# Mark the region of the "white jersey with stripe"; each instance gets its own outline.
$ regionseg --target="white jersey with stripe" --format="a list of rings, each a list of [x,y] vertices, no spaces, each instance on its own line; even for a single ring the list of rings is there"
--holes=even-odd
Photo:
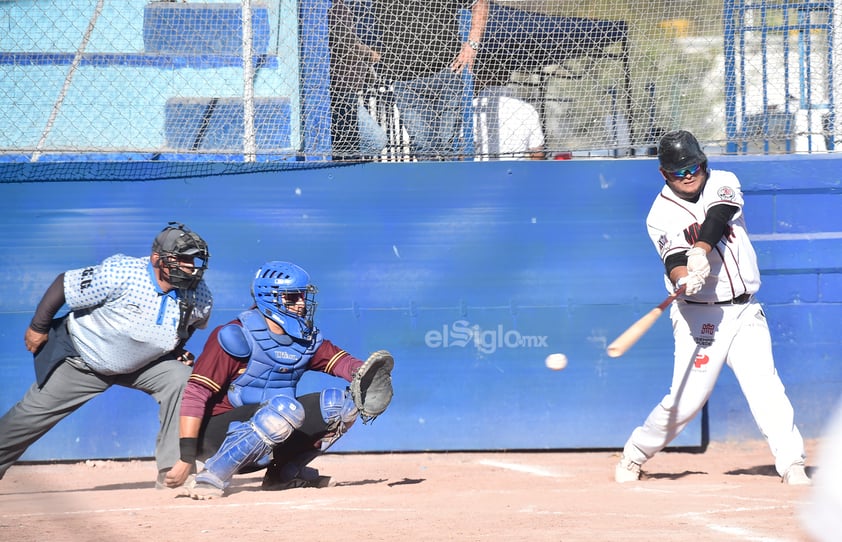
[[[104,375],[130,373],[173,351],[179,344],[178,326],[180,317],[178,291],[163,292],[158,283],[149,257],[139,258],[118,254],[105,259],[98,265],[65,272],[64,283],[66,303],[71,311],[68,320],[68,330],[80,355],[93,370]],[[210,290],[202,280],[195,292],[195,305],[189,319],[189,325],[197,329],[206,327],[211,313],[212,299]]]
[[[647,218],[647,231],[663,262],[673,254],[687,251],[697,241],[701,226],[709,210],[716,205],[725,204],[738,207],[738,211],[728,224],[727,231],[708,254],[711,270],[702,290],[688,299],[701,302],[727,301],[746,293],[753,294],[758,291],[761,281],[755,252],[748,235],[742,210],[744,202],[740,184],[736,175],[728,171],[710,170],[710,175],[697,201],[693,202],[680,199],[666,184],[654,201]],[[665,273],[665,286],[669,292],[673,292],[673,284]]]

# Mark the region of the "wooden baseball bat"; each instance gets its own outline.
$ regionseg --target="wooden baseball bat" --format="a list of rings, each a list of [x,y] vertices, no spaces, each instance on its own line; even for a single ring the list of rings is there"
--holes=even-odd
[[[620,357],[630,349],[652,326],[658,319],[664,311],[686,288],[683,284],[680,288],[666,298],[657,306],[630,326],[607,347],[607,352],[608,356],[613,358]]]

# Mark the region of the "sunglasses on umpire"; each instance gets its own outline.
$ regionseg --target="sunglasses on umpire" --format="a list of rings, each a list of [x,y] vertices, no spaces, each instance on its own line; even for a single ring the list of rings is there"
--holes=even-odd
[[[681,170],[673,171],[669,172],[670,175],[677,179],[681,179],[688,175],[694,175],[699,172],[702,164],[696,164],[696,165],[680,169]]]

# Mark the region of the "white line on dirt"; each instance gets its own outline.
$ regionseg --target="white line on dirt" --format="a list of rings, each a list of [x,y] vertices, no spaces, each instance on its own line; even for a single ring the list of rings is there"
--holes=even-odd
[[[749,530],[737,527],[720,525],[707,523],[705,526],[710,529],[718,533],[727,534],[742,540],[753,542],[790,542],[786,539],[771,537],[755,533]]]
[[[754,532],[750,530],[735,526],[712,523],[710,519],[715,518],[721,520],[725,514],[749,514],[753,512],[766,512],[774,510],[787,510],[786,506],[775,505],[767,506],[731,507],[701,511],[687,512],[679,514],[673,514],[669,517],[690,519],[715,532],[725,535],[730,535],[733,539],[748,542],[792,542],[792,539],[774,537]],[[675,491],[671,489],[641,487],[640,485],[634,485],[629,488],[636,492],[665,493],[674,493]],[[766,499],[751,497],[736,497],[735,500],[749,501],[760,503]],[[710,486],[710,489],[718,489],[717,486]],[[728,496],[731,500],[735,497]]]
[[[543,477],[558,478],[563,478],[568,476],[547,470],[539,467],[510,463],[501,462],[487,459],[479,460],[479,464],[524,473],[530,474]]]
[[[773,510],[785,509],[787,507],[775,506],[758,506],[756,507],[742,507],[695,512],[691,512],[674,515],[674,517],[689,518],[697,521],[707,528],[716,532],[729,535],[737,539],[749,542],[789,542],[790,539],[774,537],[762,534],[746,529],[739,527],[714,523],[710,521],[712,517],[717,517],[721,520],[723,515],[738,513],[767,512]]]
[[[42,512],[20,514],[0,515],[0,519],[9,518],[72,516],[138,512],[149,512],[157,510],[193,510],[205,508],[250,508],[262,506],[273,507],[281,507],[286,510],[323,510],[328,507],[332,510],[351,512],[405,512],[406,508],[393,508],[337,506],[337,500],[327,500],[309,501],[305,503],[298,503],[279,501],[243,503],[221,503],[214,498],[211,502],[196,502],[188,504],[178,505],[136,507],[77,510],[72,511]]]
[[[674,517],[683,517],[687,518],[700,517],[716,514],[728,514],[764,511],[779,510],[785,510],[789,508],[788,506],[776,505],[772,506],[737,507],[730,507],[722,509],[694,512],[687,512],[674,515]]]

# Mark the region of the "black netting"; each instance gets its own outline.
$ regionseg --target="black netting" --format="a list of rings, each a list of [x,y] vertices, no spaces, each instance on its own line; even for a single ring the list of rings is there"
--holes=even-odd
[[[297,2],[105,2],[101,0],[45,0],[37,2],[0,2],[0,18],[6,27],[0,37],[0,158],[6,181],[31,178],[98,178],[98,168],[84,162],[126,163],[119,170],[148,179],[205,173],[221,167],[239,171],[295,168],[358,161],[481,160],[650,155],[661,133],[679,127],[695,132],[709,153],[825,152],[836,149],[835,87],[842,78],[834,76],[832,4],[677,2],[663,0],[630,4],[611,2],[572,3],[471,0],[301,0]]]

